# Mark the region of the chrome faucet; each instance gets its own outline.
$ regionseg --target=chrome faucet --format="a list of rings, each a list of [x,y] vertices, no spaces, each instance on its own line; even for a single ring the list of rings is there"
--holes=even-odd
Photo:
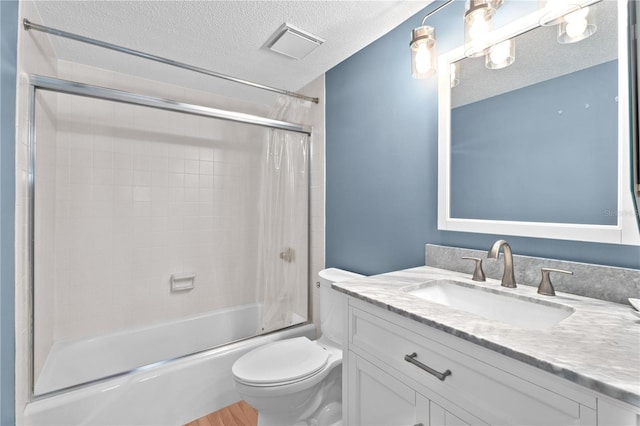
[[[516,287],[516,283],[513,266],[513,258],[511,249],[508,243],[504,240],[497,240],[492,246],[489,250],[487,256],[488,258],[497,259],[499,255],[500,249],[502,248],[504,255],[504,270],[501,284],[503,287],[514,288]]]

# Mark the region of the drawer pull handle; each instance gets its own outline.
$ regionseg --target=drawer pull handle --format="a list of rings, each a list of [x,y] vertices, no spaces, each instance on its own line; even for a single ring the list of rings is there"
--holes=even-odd
[[[404,360],[426,371],[439,379],[439,380],[444,381],[446,377],[452,375],[451,371],[448,369],[442,373],[435,370],[419,361],[415,359],[417,357],[417,353],[416,352],[404,356]]]

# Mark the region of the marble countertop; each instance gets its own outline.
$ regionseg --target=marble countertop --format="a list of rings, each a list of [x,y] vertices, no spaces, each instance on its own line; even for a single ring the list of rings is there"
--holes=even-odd
[[[640,317],[635,316],[630,306],[559,292],[553,297],[538,295],[535,287],[520,285],[514,289],[503,288],[497,280],[489,279],[484,283],[472,282],[469,275],[425,266],[333,284],[333,288],[344,293],[515,359],[640,408]],[[529,299],[533,298],[542,303],[551,303],[565,305],[575,310],[572,315],[550,328],[542,330],[526,329],[500,322],[424,300],[410,294],[406,290],[426,282],[444,278],[448,278]]]

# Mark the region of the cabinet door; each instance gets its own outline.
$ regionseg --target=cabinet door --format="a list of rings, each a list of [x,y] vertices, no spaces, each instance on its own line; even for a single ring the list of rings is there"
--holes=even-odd
[[[348,425],[375,426],[408,426],[417,424],[421,422],[426,426],[428,425],[428,400],[425,408],[424,399],[417,400],[415,391],[400,381],[369,362],[349,351],[348,388]],[[418,410],[423,417],[421,421],[417,420]],[[416,405],[419,400],[420,408]]]
[[[440,406],[436,404],[432,401],[430,401],[430,426],[468,426],[469,424]]]
[[[597,421],[597,425],[606,426],[635,426],[640,425],[640,409],[617,401],[612,401],[604,397],[598,399]],[[596,421],[591,424],[596,424]]]

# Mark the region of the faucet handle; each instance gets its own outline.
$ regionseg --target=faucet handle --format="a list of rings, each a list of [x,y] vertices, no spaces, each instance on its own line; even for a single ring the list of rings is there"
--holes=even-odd
[[[486,281],[486,277],[484,272],[482,268],[482,258],[472,257],[468,257],[464,256],[466,257],[461,257],[462,259],[473,260],[475,263],[475,267],[473,275],[472,280],[477,281],[483,282]]]
[[[555,291],[551,282],[550,277],[550,273],[553,272],[562,273],[566,274],[573,275],[573,272],[565,270],[550,268],[541,268],[542,276],[537,292],[542,295],[555,296]]]

